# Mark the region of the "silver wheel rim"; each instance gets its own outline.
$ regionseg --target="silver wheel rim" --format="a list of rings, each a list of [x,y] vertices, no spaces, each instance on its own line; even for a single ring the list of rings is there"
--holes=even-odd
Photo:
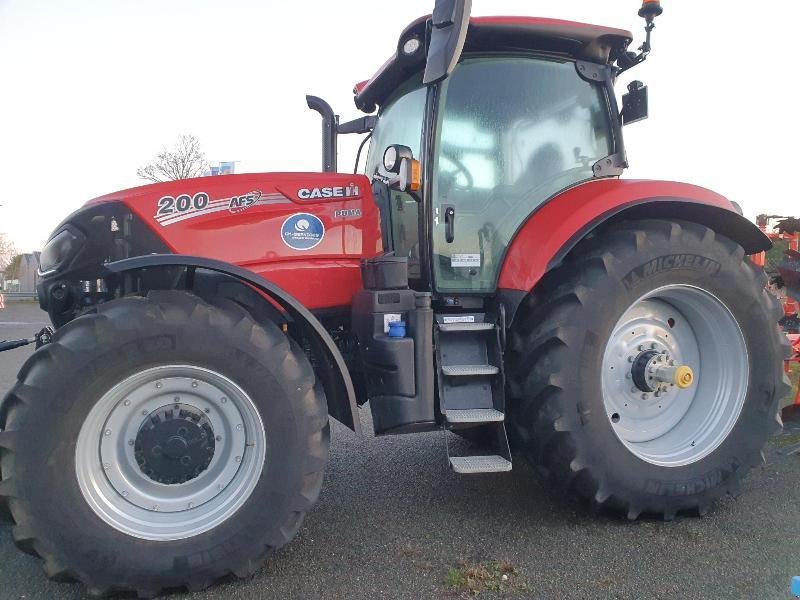
[[[604,353],[602,370],[602,392],[605,409],[613,431],[626,448],[640,459],[659,466],[676,467],[697,462],[712,452],[727,438],[737,421],[745,401],[749,377],[749,361],[745,340],[737,321],[722,301],[705,290],[689,285],[670,285],[655,290],[642,297],[626,310],[615,326]],[[686,390],[658,378],[667,367],[686,364],[694,372],[694,381]],[[641,381],[643,376],[650,378],[642,390],[633,380]],[[642,359],[648,359],[647,367],[637,372],[633,366],[643,364]]]
[[[138,538],[154,540],[176,540],[198,535],[219,525],[231,517],[246,501],[259,481],[266,456],[266,435],[260,415],[249,395],[229,378],[209,369],[188,365],[168,365],[148,369],[132,375],[116,385],[99,399],[86,418],[78,436],[75,459],[78,484],[87,503],[98,516],[117,530]],[[184,415],[190,428],[195,424],[202,437],[205,451],[213,454],[205,467],[186,482],[168,484],[157,481],[143,471],[140,441],[150,419],[173,418],[175,414]]]

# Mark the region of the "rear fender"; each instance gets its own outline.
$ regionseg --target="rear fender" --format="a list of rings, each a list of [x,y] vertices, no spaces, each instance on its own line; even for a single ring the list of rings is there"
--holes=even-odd
[[[361,436],[361,429],[353,383],[344,359],[330,335],[316,317],[292,295],[273,283],[248,270],[226,262],[200,257],[170,254],[152,254],[117,261],[103,265],[109,275],[118,276],[141,269],[159,267],[184,267],[191,270],[202,269],[223,274],[255,289],[265,296],[264,301],[267,311],[274,312],[276,305],[289,316],[295,324],[301,327],[306,337],[312,341],[313,352],[318,356],[314,366],[317,377],[325,389],[329,414]]]
[[[537,284],[546,273],[559,265],[580,241],[603,225],[616,221],[651,218],[674,219],[696,222],[732,239],[742,246],[747,254],[753,254],[769,249],[772,245],[769,239],[759,228],[739,214],[734,204],[722,196],[704,188],[676,182],[602,179],[575,186],[554,197],[531,214],[517,232],[506,254],[498,281],[498,292],[512,318],[519,303]]]

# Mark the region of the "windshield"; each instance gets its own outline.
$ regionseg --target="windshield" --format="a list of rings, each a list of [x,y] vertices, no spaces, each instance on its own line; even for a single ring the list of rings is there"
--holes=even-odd
[[[385,176],[389,175],[383,167],[383,153],[388,146],[394,144],[401,144],[409,147],[417,159],[420,155],[420,149],[422,129],[426,99],[426,88],[422,87],[418,76],[411,81],[405,83],[387,102],[381,110],[378,121],[373,131],[366,166],[365,174],[370,178],[377,172]]]
[[[613,152],[608,106],[602,85],[587,82],[578,76],[574,62],[534,58],[505,56],[469,59],[462,62],[442,85],[438,115],[432,201],[434,245],[433,264],[437,290],[446,292],[493,291],[506,248],[516,231],[532,211],[560,190],[593,177],[593,164]],[[447,212],[454,214],[450,233],[444,219]]]
[[[427,88],[421,87],[421,77],[418,76],[400,88],[393,98],[389,99],[381,111],[378,122],[374,128],[366,165],[366,175],[371,178],[377,173],[385,177],[389,175],[383,167],[383,154],[388,145],[397,144],[408,146],[416,157],[420,157],[420,152]],[[376,180],[373,184],[375,200],[381,212],[381,224],[386,251],[394,251],[396,256],[408,256],[409,278],[413,283],[420,279],[419,204],[409,193],[389,189],[385,183]]]

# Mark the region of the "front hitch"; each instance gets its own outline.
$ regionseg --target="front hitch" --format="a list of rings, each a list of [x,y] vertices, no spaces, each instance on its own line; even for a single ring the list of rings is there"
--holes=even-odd
[[[37,349],[51,342],[54,331],[49,325],[41,330],[34,336],[30,338],[25,338],[17,340],[6,340],[0,341],[0,352],[2,352],[35,343]]]

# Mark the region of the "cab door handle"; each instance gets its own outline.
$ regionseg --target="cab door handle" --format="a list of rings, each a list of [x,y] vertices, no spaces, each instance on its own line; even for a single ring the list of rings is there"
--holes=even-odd
[[[454,206],[445,206],[444,209],[445,233],[445,238],[447,243],[452,243],[454,239],[455,211]]]

